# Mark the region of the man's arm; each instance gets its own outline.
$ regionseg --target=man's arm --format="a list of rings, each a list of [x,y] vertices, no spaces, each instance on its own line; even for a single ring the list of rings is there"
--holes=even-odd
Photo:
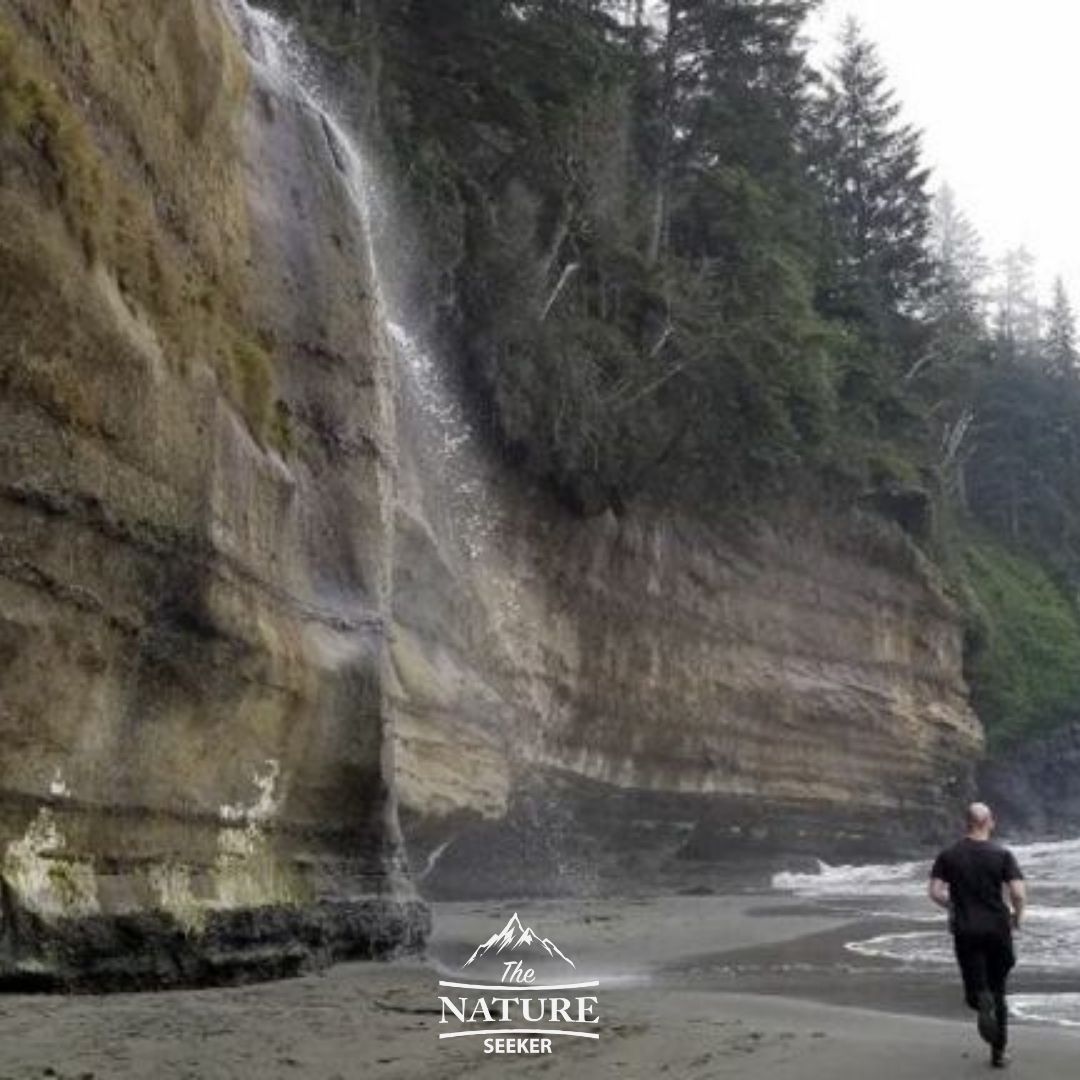
[[[1006,850],[1006,858],[1003,876],[1009,904],[1011,909],[1011,918],[1014,929],[1019,929],[1026,905],[1026,888],[1022,872],[1015,857],[1011,851]]]
[[[948,884],[942,879],[935,876],[930,879],[928,890],[929,899],[934,903],[943,909],[948,910],[950,906],[949,889]]]
[[[1006,882],[1007,889],[1012,913],[1012,922],[1014,929],[1019,929],[1026,905],[1026,888],[1024,880],[1017,878]]]
[[[949,875],[946,852],[942,851],[938,854],[931,869],[928,890],[929,899],[938,906],[946,910],[950,910],[950,898],[949,887],[946,879]]]

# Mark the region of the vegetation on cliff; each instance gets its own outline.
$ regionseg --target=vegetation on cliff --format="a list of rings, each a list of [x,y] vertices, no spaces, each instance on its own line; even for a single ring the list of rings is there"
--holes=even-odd
[[[1010,552],[991,539],[983,538],[966,544],[961,578],[968,589],[969,610],[975,615],[974,634],[978,646],[972,651],[968,677],[973,689],[973,703],[988,729],[992,748],[1003,748],[1054,723],[1075,719],[1076,702],[1080,701],[1080,621],[1075,606],[1035,559]]]
[[[374,0],[367,5],[277,0],[330,60],[363,71],[363,108],[406,194],[430,258],[413,285],[444,338],[457,346],[480,413],[507,454],[583,514],[622,508],[638,499],[673,506],[732,507],[796,489],[891,517],[949,569],[973,616],[971,672],[985,719],[1006,734],[1062,719],[1070,708],[1076,587],[1080,582],[1080,396],[1073,315],[1063,287],[1043,311],[1024,252],[1010,253],[993,287],[977,236],[946,187],[933,196],[917,133],[905,120],[872,44],[851,24],[829,71],[810,64],[803,35],[813,0],[468,0]],[[173,362],[204,356],[258,439],[287,452],[294,436],[277,390],[274,342],[243,310],[245,236],[214,132],[229,122],[243,83],[229,56],[200,28],[201,8],[179,4],[173,27],[185,70],[154,74],[180,126],[156,128],[140,110],[139,65],[102,66],[79,102],[53,88],[60,82],[21,41],[19,20],[0,21],[0,188],[26,181],[62,215],[88,263],[106,268],[132,311],[150,312]],[[0,381],[92,424],[95,410],[66,382],[62,359],[7,360]],[[17,4],[20,19],[47,31],[80,86],[80,39],[93,29],[61,14],[62,4]],[[131,115],[134,134],[123,169],[103,160],[87,132],[94,107]],[[1001,686],[1012,659],[1031,667],[1011,697]],[[22,272],[0,244],[0,268],[15,283]],[[203,84],[223,86],[219,99],[195,92]],[[1022,644],[1031,636],[1050,639],[1042,652]]]
[[[257,440],[287,453],[292,441],[280,402],[271,343],[252,323],[244,298],[248,286],[242,200],[230,159],[232,125],[246,85],[243,65],[211,10],[189,4],[145,3],[133,21],[128,7],[113,0],[96,14],[51,1],[0,6],[0,272],[8,286],[0,297],[0,314],[25,337],[25,322],[41,316],[34,298],[42,266],[73,286],[88,271],[112,283],[130,314],[152,323],[164,355],[174,368],[187,371],[196,359],[215,369],[225,391]],[[0,339],[0,387],[30,397],[57,419],[90,429],[102,425],[103,406],[74,371],[64,348],[50,356],[34,355]],[[124,153],[103,141],[100,116],[125,116],[133,131]],[[115,58],[106,26],[129,22],[123,63]],[[58,215],[75,251],[50,226]],[[169,67],[164,39],[174,46],[177,71]],[[154,71],[152,94],[143,80]]]
[[[813,3],[805,0],[677,0],[656,4],[610,0],[481,0],[449,7],[426,0],[375,4],[361,20],[299,0],[286,5],[328,54],[354,58],[365,71],[366,97],[429,245],[432,268],[423,286],[448,338],[456,341],[490,431],[522,468],[546,480],[582,513],[619,509],[634,499],[727,506],[798,487],[842,504],[857,502],[897,521],[947,568],[972,617],[970,669],[980,710],[999,740],[1063,719],[1080,698],[1075,588],[1080,579],[1080,471],[1077,466],[1080,399],[1072,309],[1060,285],[1044,319],[1025,253],[1011,252],[993,285],[978,237],[946,186],[933,197],[917,131],[906,123],[872,43],[850,23],[830,71],[814,70],[802,34]]]

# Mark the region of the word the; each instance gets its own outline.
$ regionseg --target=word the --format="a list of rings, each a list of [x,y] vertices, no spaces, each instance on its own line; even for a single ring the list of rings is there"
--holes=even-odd
[[[504,962],[504,973],[501,982],[531,983],[535,980],[535,975],[533,969],[523,969],[522,961],[519,960],[515,961]]]

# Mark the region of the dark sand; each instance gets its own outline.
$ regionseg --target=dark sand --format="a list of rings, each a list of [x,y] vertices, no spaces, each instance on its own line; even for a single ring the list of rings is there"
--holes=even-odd
[[[890,930],[882,921],[854,926],[805,904],[777,904],[775,898],[706,896],[619,901],[521,903],[521,919],[552,938],[577,963],[577,978],[599,978],[600,1040],[556,1039],[553,1054],[531,1057],[484,1055],[481,1039],[439,1041],[438,978],[462,979],[460,967],[476,945],[504,924],[515,905],[440,905],[430,964],[344,964],[322,975],[246,988],[99,997],[0,997],[0,1078],[86,1080],[357,1080],[368,1077],[407,1080],[472,1076],[743,1078],[755,1080],[933,1079],[993,1075],[950,971],[924,976],[886,962],[863,959],[842,950],[843,941]],[[1013,1076],[1050,1080],[1074,1076],[1080,1063],[1080,1034],[1039,1025],[1015,1023]],[[1057,989],[1020,972],[1016,984],[1021,989]]]

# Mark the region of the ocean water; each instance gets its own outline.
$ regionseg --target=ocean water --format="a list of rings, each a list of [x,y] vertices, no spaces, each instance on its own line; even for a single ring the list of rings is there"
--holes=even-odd
[[[773,888],[855,916],[902,919],[926,924],[925,929],[883,934],[848,942],[846,948],[861,955],[894,959],[916,967],[937,967],[954,965],[951,937],[948,932],[945,915],[928,902],[926,888],[931,864],[930,860],[876,865],[830,865],[820,861],[817,872],[775,874]],[[1066,841],[1011,845],[1028,882],[1029,905],[1022,930],[1016,937],[1017,958],[1025,970],[1056,974],[1080,970],[1080,839]],[[1012,1010],[1018,1017],[1080,1028],[1080,992],[1045,994],[1016,994],[1009,997]]]

